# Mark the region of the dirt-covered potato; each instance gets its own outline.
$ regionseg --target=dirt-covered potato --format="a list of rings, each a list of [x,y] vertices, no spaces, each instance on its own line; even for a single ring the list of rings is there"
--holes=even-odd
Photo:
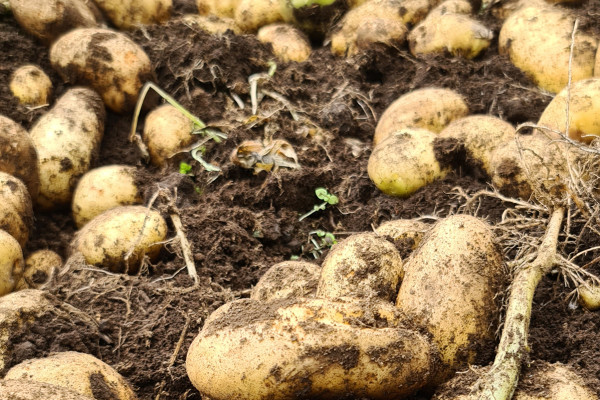
[[[84,257],[87,263],[116,272],[137,273],[145,256],[154,261],[159,254],[163,242],[166,238],[167,230],[166,222],[158,212],[142,206],[121,206],[109,210],[97,216],[86,224],[83,228],[78,231],[71,245],[72,252],[80,252]]]
[[[74,391],[98,400],[108,399],[119,400],[133,400],[138,399],[127,381],[112,367],[91,355],[79,352],[70,351],[53,353],[46,357],[26,360],[12,367],[5,375],[5,379],[21,379],[52,384],[70,389]]]
[[[202,330],[192,343],[187,354],[186,368],[191,381],[201,394],[216,400],[241,400],[260,399],[285,400],[298,397],[315,399],[344,397],[378,399],[398,398],[412,394],[426,383],[434,359],[428,338],[421,334],[403,327],[403,317],[392,304],[384,302],[349,300],[337,301],[322,299],[296,299],[264,303],[248,299],[225,304],[223,311],[216,310],[217,316],[206,322]]]
[[[316,292],[321,270],[319,266],[315,264],[303,261],[284,261],[272,266],[259,280],[252,290],[250,297],[252,299],[265,302],[290,298],[313,297]]]
[[[231,31],[236,34],[240,34],[240,31],[233,19],[224,17],[222,18],[215,15],[186,14],[179,19],[185,24],[191,27],[197,27],[211,34],[224,34],[228,31]]]
[[[19,179],[7,173],[0,172],[0,229],[6,231],[16,239],[21,247],[25,247],[28,240],[30,231],[33,223],[33,212],[31,199],[24,183]]]
[[[501,2],[497,2],[489,5],[493,8],[491,10],[492,15],[498,19],[502,20],[506,20],[510,15],[519,10],[523,8],[532,7],[541,8],[548,7],[552,7],[549,3],[544,0],[506,0]]]
[[[164,23],[170,18],[172,5],[172,0],[93,0],[112,23],[119,29],[132,29],[139,25],[147,25],[160,23]]]
[[[455,119],[462,118],[468,114],[468,108],[463,97],[453,90],[440,88],[423,88],[404,94],[388,106],[380,118],[375,130],[373,145],[375,146],[396,131],[407,128],[422,128],[437,133]]]
[[[40,183],[39,177],[38,156],[35,146],[28,133],[22,126],[8,118],[0,115],[0,171],[12,175],[25,183],[30,196],[33,201],[36,201],[38,195]]]
[[[197,8],[200,15],[214,15],[223,18],[234,18],[236,8],[241,1],[242,0],[196,0]]]
[[[20,103],[29,106],[41,106],[49,103],[50,98],[52,94],[52,82],[44,71],[39,67],[35,65],[24,65],[13,72],[9,85],[12,94],[18,99]]]
[[[568,80],[568,76],[571,40],[575,19],[567,10],[556,7],[527,7],[519,10],[510,15],[504,23],[500,32],[499,41],[499,50],[501,54],[508,54],[513,64],[533,79],[534,83],[543,89],[556,93],[566,87]],[[575,36],[571,70],[573,82],[592,77],[594,70],[595,57],[598,46],[598,39],[578,30]]]
[[[42,249],[31,253],[25,260],[25,266],[23,274],[16,286],[16,290],[33,289],[38,289],[44,286],[61,267],[63,263],[61,256],[52,250]]]
[[[421,245],[408,259],[405,264],[405,274],[397,299],[397,306],[415,323],[425,327],[430,334],[440,353],[442,364],[435,373],[441,381],[455,370],[473,362],[479,349],[493,341],[495,328],[501,307],[495,301],[497,294],[504,289],[505,273],[502,256],[494,241],[494,237],[489,226],[481,220],[467,215],[456,215],[441,220],[428,232]]]
[[[395,298],[401,281],[404,275],[403,262],[399,252],[394,245],[375,233],[354,234],[333,246],[323,262],[321,274],[316,296],[320,298],[336,299],[342,297],[348,297],[368,299],[376,298],[392,302]]]
[[[261,42],[271,44],[274,53],[277,58],[285,62],[292,61],[301,62],[307,60],[311,53],[311,47],[307,37],[300,31],[291,25],[285,24],[272,24],[261,27],[257,33],[257,37]]]
[[[3,296],[13,291],[22,275],[25,265],[21,247],[15,238],[5,231],[0,228],[0,296]]]
[[[546,362],[536,361],[532,367],[525,369],[519,380],[519,385],[516,390],[512,400],[598,400],[598,396],[589,388],[585,384],[582,378],[575,373],[569,366],[559,363],[555,363],[551,364]]]
[[[105,211],[118,206],[141,204],[142,198],[135,180],[135,176],[136,168],[132,166],[120,165],[109,165],[93,169],[84,174],[79,181],[73,195],[72,206],[72,211],[75,222],[79,229],[92,219]]]
[[[271,24],[283,21],[283,18],[279,6],[279,0],[241,0],[237,6],[234,15],[234,19],[237,26],[244,32],[256,32],[260,27]]]
[[[382,236],[391,238],[396,247],[401,250],[401,254],[408,254],[418,247],[427,231],[431,228],[430,224],[417,219],[397,219],[388,221],[380,225],[375,231],[376,234]]]
[[[591,311],[596,311],[600,309],[600,286],[590,283],[585,285],[580,285],[577,290],[579,303],[585,308]]]
[[[71,84],[89,85],[101,95],[107,107],[116,112],[128,112],[134,108],[138,98],[139,91],[146,82],[154,80],[154,75],[149,58],[143,50],[125,34],[108,29],[92,28],[81,28],[73,30],[59,38],[50,49],[50,60],[53,67],[65,81]]]
[[[40,179],[40,187],[37,204],[41,209],[48,210],[66,206],[70,204],[77,180],[89,169],[93,160],[97,155],[104,131],[105,110],[100,97],[96,92],[88,88],[73,88],[64,93],[50,110],[40,118],[30,130],[30,136],[37,150]]]
[[[92,398],[62,387],[50,384],[21,379],[13,380],[4,380],[0,381],[0,398],[14,400],[38,400],[42,399],[47,400],[93,400]]]
[[[373,182],[383,193],[394,196],[407,197],[422,187],[436,180],[444,177],[449,170],[442,167],[436,158],[433,143],[437,135],[425,129],[400,129],[375,146],[368,162],[368,175]]]

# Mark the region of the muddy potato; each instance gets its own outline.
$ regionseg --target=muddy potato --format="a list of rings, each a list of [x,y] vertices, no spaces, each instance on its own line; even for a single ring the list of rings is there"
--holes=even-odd
[[[237,6],[235,11],[234,18],[236,25],[244,32],[256,32],[260,27],[271,24],[283,21],[279,6],[279,0],[241,0]]]
[[[417,219],[398,219],[385,222],[375,229],[375,233],[378,235],[391,238],[396,247],[401,250],[401,254],[408,254],[418,247],[427,231],[431,228],[430,224]]]
[[[16,290],[33,289],[38,289],[44,286],[51,279],[55,272],[59,270],[63,263],[61,256],[51,250],[43,249],[31,253],[25,260],[25,265],[23,274],[16,286]]]
[[[448,169],[442,167],[436,158],[433,145],[436,135],[426,129],[401,129],[377,145],[373,150],[368,162],[368,175],[379,190],[388,195],[403,197],[407,197],[422,187],[438,179],[442,178],[448,173]]]
[[[0,296],[3,296],[13,291],[22,275],[25,265],[21,247],[14,237],[0,228]]]
[[[127,381],[112,367],[91,355],[72,351],[53,353],[46,357],[26,360],[12,367],[5,375],[5,379],[23,379],[31,381],[47,383],[67,388],[84,395],[100,400],[109,398],[113,400],[133,400],[138,399]]]
[[[214,15],[223,18],[234,18],[236,8],[241,1],[242,0],[196,0],[197,8],[200,15]]]
[[[13,72],[9,85],[12,94],[18,99],[21,104],[31,106],[40,106],[48,104],[52,93],[52,83],[44,71],[36,65],[24,65]]]
[[[93,160],[97,155],[104,131],[105,110],[101,99],[97,93],[87,88],[73,88],[64,93],[50,110],[40,118],[30,130],[30,135],[38,153],[38,163],[40,175],[40,187],[37,204],[42,210],[51,210],[66,206],[70,204],[77,180],[89,169]]]
[[[382,115],[376,127],[373,142],[374,147],[396,131],[407,128],[421,128],[438,133],[453,120],[466,116],[468,112],[468,108],[463,97],[453,90],[440,88],[426,88],[413,91],[403,95],[389,105]]]
[[[578,300],[581,306],[591,311],[596,311],[600,309],[600,288],[597,284],[591,283],[582,284],[577,288],[578,294]]]
[[[135,181],[135,175],[136,171],[135,167],[123,165],[110,165],[90,170],[82,176],[78,183],[73,196],[72,205],[72,211],[75,222],[79,229],[92,219],[105,211],[119,206],[141,204],[142,198]]]
[[[309,297],[313,297],[316,292],[321,269],[318,265],[303,261],[284,261],[272,266],[259,280],[252,290],[250,297],[251,299],[265,302],[290,298]]]
[[[96,28],[80,28],[72,31],[60,37],[50,48],[50,60],[53,67],[67,83],[74,84],[89,85],[101,95],[107,107],[116,112],[122,113],[133,110],[137,101],[139,91],[146,82],[155,80],[150,61],[144,50],[124,34],[113,30]]]
[[[285,24],[272,24],[261,27],[257,33],[257,37],[261,42],[271,44],[274,53],[277,58],[285,62],[293,61],[300,62],[307,60],[311,53],[311,47],[307,37],[300,31],[291,25]]]
[[[536,361],[532,367],[526,369],[519,380],[519,384],[512,400],[598,400],[598,396],[591,390],[587,388],[582,378],[575,373],[569,366],[559,363],[555,363],[551,364],[546,362]]]
[[[26,245],[33,222],[33,212],[31,199],[26,187],[22,181],[13,176],[0,171],[0,229],[4,230],[14,237],[23,248]]]
[[[224,17],[219,17],[215,15],[186,14],[179,19],[186,25],[193,27],[197,27],[211,34],[218,35],[224,34],[228,31],[231,31],[236,34],[240,34],[240,30],[235,23],[233,19]]]
[[[499,53],[508,54],[512,63],[533,79],[534,83],[543,89],[556,93],[566,87],[569,75],[569,63],[572,33],[575,19],[567,10],[556,7],[527,7],[514,12],[504,23],[500,32],[499,41]],[[579,30],[575,36],[571,70],[573,82],[592,77],[594,70],[594,59],[598,46],[598,39]]]
[[[160,24],[165,22],[170,18],[172,5],[172,0],[93,0],[116,27],[120,29],[132,29],[140,25]]]
[[[26,130],[17,123],[6,117],[0,115],[0,171],[12,175],[25,183],[30,196],[34,202],[37,198],[40,183],[39,178],[38,155],[34,144]]]
[[[97,216],[86,224],[83,228],[78,231],[71,245],[72,252],[80,252],[84,257],[87,263],[116,272],[137,273],[145,256],[152,260],[156,259],[162,247],[162,242],[166,239],[167,229],[166,222],[158,212],[142,206],[121,206],[109,210]],[[130,250],[134,250],[126,261],[125,257]]]
[[[71,390],[58,386],[50,384],[38,382],[34,382],[23,379],[4,380],[0,381],[0,398],[14,400],[37,400],[41,399],[48,400],[93,400],[93,398],[83,395]]]

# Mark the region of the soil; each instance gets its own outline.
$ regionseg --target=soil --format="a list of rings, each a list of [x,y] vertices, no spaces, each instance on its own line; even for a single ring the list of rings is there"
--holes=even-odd
[[[131,117],[107,111],[105,134],[96,167],[116,163],[137,166],[146,204],[160,187],[172,193],[190,242],[200,278],[197,286],[187,274],[181,252],[175,240],[167,245],[157,262],[145,265],[136,276],[119,275],[88,267],[75,260],[47,287],[56,297],[90,314],[97,322],[100,335],[91,352],[118,370],[133,386],[140,399],[201,399],[185,373],[185,357],[190,344],[211,312],[232,299],[247,298],[252,287],[271,265],[295,257],[320,264],[328,250],[327,244],[316,246],[309,240],[312,231],[321,230],[334,233],[338,241],[354,233],[369,231],[386,221],[397,218],[442,217],[464,210],[465,198],[457,194],[456,187],[469,194],[490,188],[487,178],[461,151],[450,158],[455,142],[438,145],[440,159],[455,167],[453,173],[405,199],[385,196],[370,182],[366,170],[375,125],[386,107],[399,96],[414,89],[436,86],[454,89],[466,98],[471,114],[491,114],[514,124],[537,120],[552,96],[536,88],[505,56],[498,55],[497,38],[483,55],[472,61],[443,55],[414,58],[406,48],[373,48],[347,60],[333,56],[327,46],[316,46],[309,60],[302,63],[278,63],[274,76],[259,83],[263,94],[256,117],[252,117],[248,77],[268,71],[273,56],[269,47],[250,35],[213,36],[174,20],[164,26],[148,26],[129,33],[152,59],[157,84],[206,123],[228,134],[223,143],[207,143],[204,159],[221,168],[221,173],[208,173],[186,153],[173,159],[165,169],[154,168],[144,161],[138,148],[128,140]],[[544,278],[536,294],[530,332],[531,360],[559,361],[573,367],[600,396],[600,313],[584,310],[568,296],[574,288],[566,286],[563,274],[556,272]],[[40,65],[53,81],[55,98],[68,88],[50,66],[47,47],[31,38],[9,15],[0,16],[0,113],[29,128],[49,107],[31,109],[18,104],[8,89],[10,73],[23,64],[30,63]],[[286,139],[296,151],[301,169],[280,168],[273,172],[244,169],[229,159],[236,146],[246,140],[265,140]],[[66,258],[76,227],[68,209],[49,213],[36,212],[34,228],[25,253],[48,247]],[[485,196],[473,213],[496,224],[509,204]],[[600,1],[590,0],[578,9],[587,30],[600,32]],[[339,196],[340,202],[299,221],[299,217],[320,202],[313,191],[320,186]],[[589,231],[576,246],[563,247],[564,254],[600,245],[600,238]],[[195,11],[194,0],[175,0],[174,16]],[[480,17],[498,35],[501,22],[486,14]],[[25,357],[46,355],[50,349],[29,347]],[[493,359],[494,349],[488,347],[479,361],[485,365]],[[179,174],[179,161],[188,162],[194,168],[186,175]],[[153,205],[165,212],[169,203],[163,195]],[[599,254],[597,250],[583,256],[581,262],[593,261]],[[431,393],[420,393],[412,399],[430,399]],[[72,350],[82,350],[80,338],[74,341]],[[60,350],[70,350],[68,343],[61,343]],[[600,269],[592,263],[590,271],[597,273]],[[507,260],[517,253],[506,253]],[[143,115],[138,130],[143,129]],[[573,229],[586,230],[574,224]]]

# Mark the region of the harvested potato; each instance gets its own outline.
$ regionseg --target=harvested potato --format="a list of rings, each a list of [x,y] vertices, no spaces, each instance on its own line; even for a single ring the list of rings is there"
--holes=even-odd
[[[172,0],[93,0],[116,27],[120,29],[132,29],[140,25],[160,24],[165,22],[170,18],[172,6]]]
[[[52,93],[52,82],[43,70],[39,67],[35,65],[24,65],[13,72],[9,85],[11,92],[19,101],[22,104],[30,106],[40,106],[48,104]]]
[[[566,87],[569,75],[569,63],[571,43],[571,35],[573,30],[575,19],[567,10],[556,7],[526,7],[515,12],[505,21],[500,32],[499,41],[499,53],[508,54],[512,63],[533,79],[534,83],[543,89],[556,93]],[[594,70],[594,60],[598,46],[598,39],[583,32],[579,31],[575,34],[574,48],[571,68],[572,82],[592,77]]]
[[[438,88],[423,88],[404,94],[387,107],[380,119],[376,127],[373,142],[374,147],[396,131],[407,128],[423,128],[438,133],[453,120],[466,116],[469,110],[463,97],[453,90]]]
[[[15,380],[4,380],[0,381],[0,398],[14,400],[37,400],[41,399],[48,400],[93,400],[93,398],[88,397],[68,389],[58,386],[50,384],[38,382],[34,382],[22,379]]]
[[[271,24],[283,21],[279,6],[279,0],[241,0],[238,4],[235,11],[234,18],[236,25],[244,32],[256,32],[260,27]]]
[[[39,178],[38,155],[34,144],[26,130],[20,125],[8,118],[0,115],[0,171],[10,174],[24,182],[33,202],[37,199],[40,183]]]
[[[84,257],[87,263],[116,272],[137,273],[145,256],[152,260],[158,256],[167,232],[166,222],[158,212],[142,206],[121,206],[109,210],[97,216],[86,224],[83,228],[79,230],[71,244],[71,252],[80,252]]]
[[[491,4],[492,8],[491,13],[497,18],[503,20],[507,19],[510,15],[519,10],[523,8],[532,7],[541,8],[548,7],[552,7],[549,3],[544,0],[506,0],[501,2],[496,2]]]
[[[264,26],[258,30],[257,37],[261,42],[271,44],[274,53],[277,58],[285,62],[293,61],[300,62],[307,60],[311,53],[311,47],[307,37],[300,31],[291,25],[285,24],[272,24]]]
[[[320,274],[320,270],[319,266],[312,263],[301,261],[284,261],[272,266],[259,280],[256,285],[252,290],[250,297],[251,299],[265,302],[283,299],[305,297],[313,297],[316,292]]]
[[[391,303],[350,300],[303,299],[276,301],[266,303],[245,299],[223,305],[224,311],[216,310],[217,316],[206,322],[201,332],[192,343],[187,355],[186,366],[190,380],[202,394],[215,400],[290,399],[301,393],[303,398],[340,398],[344,396],[356,398],[384,399],[395,398],[412,394],[425,384],[434,359],[428,339],[419,333],[403,328],[402,317]]]
[[[401,254],[408,254],[418,247],[427,231],[431,228],[431,225],[418,219],[399,219],[388,221],[380,225],[375,231],[376,235],[385,236],[391,238],[396,247],[401,249]]]
[[[436,135],[426,129],[401,129],[377,145],[374,149],[368,161],[368,173],[370,178],[380,191],[389,195],[403,197],[407,197],[422,187],[436,180],[444,177],[448,172],[448,168],[443,168],[436,158],[433,145]]]
[[[60,37],[50,48],[50,60],[53,67],[67,83],[89,85],[101,95],[107,107],[116,112],[127,112],[133,110],[137,101],[139,91],[146,82],[154,80],[154,76],[149,58],[142,48],[122,33],[107,29],[81,28],[72,31]]]
[[[214,15],[223,18],[233,18],[237,7],[241,0],[196,0],[197,8],[200,15]]]
[[[16,239],[21,247],[25,247],[28,240],[30,231],[33,223],[33,212],[31,199],[26,187],[21,180],[4,172],[0,172],[0,229],[6,231]]]
[[[16,286],[16,290],[31,289],[38,289],[44,286],[52,277],[57,270],[59,270],[63,263],[61,256],[52,250],[42,249],[32,253],[26,258],[24,271],[22,276]]]
[[[308,34],[312,38],[317,39],[321,39],[337,21],[348,9],[348,4],[346,0],[279,0],[280,6],[280,12],[284,22],[292,24]]]
[[[496,295],[504,289],[505,275],[502,256],[497,247],[490,227],[480,219],[466,215],[455,215],[439,221],[428,233],[420,246],[405,263],[405,275],[397,299],[397,306],[415,323],[425,327],[439,350],[442,363],[436,371],[436,380],[441,381],[454,371],[473,362],[480,346],[494,342],[494,325],[498,319],[500,308],[495,302]]]
[[[78,183],[73,196],[72,205],[72,211],[75,222],[78,228],[82,227],[93,218],[107,210],[120,206],[138,204],[142,204],[142,198],[135,181],[135,167],[123,165],[109,165],[91,170],[82,176]]]
[[[23,379],[31,381],[47,383],[67,388],[84,395],[100,400],[109,398],[115,400],[133,400],[138,399],[127,381],[112,367],[91,355],[72,351],[53,353],[46,357],[26,360],[11,368],[5,375],[5,379]]]
[[[395,246],[384,238],[374,233],[353,234],[339,243],[334,245],[323,262],[321,274],[316,296],[320,298],[336,299],[342,297],[348,297],[368,299],[376,298],[392,302],[395,298],[401,281],[404,275],[402,258]]]
[[[87,88],[73,88],[64,93],[56,102],[52,109],[42,116],[30,130],[30,135],[38,153],[38,162],[40,174],[40,187],[37,204],[41,209],[50,210],[66,206],[70,204],[77,180],[89,169],[93,160],[97,155],[104,131],[105,110],[101,99],[97,93]]]
[[[445,0],[434,8],[428,13],[427,18],[435,16],[440,16],[448,13],[469,15],[473,13],[473,8],[471,2],[464,0]]]
[[[0,228],[0,297],[12,292],[15,288],[17,283],[22,276],[25,265],[21,247],[15,238],[5,231]]]
[[[578,299],[580,304],[585,308],[591,311],[595,311],[600,309],[600,286],[591,283],[584,285],[580,285],[577,290],[579,295]]]
[[[220,35],[224,34],[228,31],[231,31],[236,34],[240,34],[240,31],[232,18],[223,18],[213,15],[185,14],[181,19],[182,22],[187,25],[193,27],[197,27],[213,35]]]
[[[512,400],[598,400],[598,396],[591,390],[587,388],[582,378],[575,373],[569,366],[559,363],[555,363],[551,364],[546,362],[536,361],[532,367],[526,369],[519,380],[519,384]]]

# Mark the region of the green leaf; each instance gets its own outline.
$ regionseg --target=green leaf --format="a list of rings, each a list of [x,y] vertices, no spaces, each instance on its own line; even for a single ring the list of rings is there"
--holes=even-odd
[[[187,175],[192,170],[192,166],[191,165],[184,162],[181,162],[179,166],[179,173],[185,175]]]

